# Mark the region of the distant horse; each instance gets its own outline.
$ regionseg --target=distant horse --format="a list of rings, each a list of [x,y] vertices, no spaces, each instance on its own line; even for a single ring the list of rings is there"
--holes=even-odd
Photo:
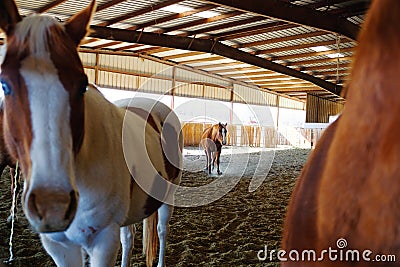
[[[169,221],[172,211],[174,188],[181,181],[182,141],[179,121],[172,111],[167,116],[156,108],[162,104],[156,104],[146,117],[130,111],[126,106],[121,108],[111,103],[94,87],[90,86],[77,51],[77,47],[86,34],[91,17],[96,8],[94,0],[88,7],[62,24],[52,17],[41,15],[34,15],[22,18],[13,0],[2,0],[0,4],[0,26],[7,36],[5,56],[1,66],[1,84],[5,94],[4,109],[4,122],[5,142],[12,158],[19,160],[25,179],[22,205],[26,216],[33,229],[39,233],[43,246],[58,266],[82,266],[82,251],[88,253],[91,267],[114,266],[121,240],[123,245],[123,253],[130,254],[132,225],[146,218],[144,226],[144,242],[147,254],[147,266],[151,266],[157,249],[154,245],[158,235],[161,243],[158,266],[164,266],[165,244]],[[121,266],[128,266],[129,259],[124,258]],[[163,122],[162,117],[175,118]]]
[[[400,246],[400,163],[400,60],[400,32],[398,28],[398,16],[400,12],[400,0],[381,0],[373,1],[360,34],[359,41],[352,68],[351,80],[347,88],[347,102],[341,117],[328,128],[312,153],[297,182],[290,201],[284,227],[282,249],[287,252],[281,266],[399,266]],[[388,259],[390,255],[395,255],[397,261]],[[311,250],[315,251],[317,260],[310,254]],[[327,254],[330,248],[332,255]],[[303,251],[306,257],[302,259]]]
[[[221,153],[222,145],[226,145],[226,138],[227,130],[226,128],[227,124],[219,123],[205,129],[201,137],[201,145],[205,151],[206,157],[206,170],[208,170],[208,173],[211,174],[211,164],[213,169],[216,161],[217,167],[217,172],[219,175],[222,174],[219,167],[220,163],[220,157]]]

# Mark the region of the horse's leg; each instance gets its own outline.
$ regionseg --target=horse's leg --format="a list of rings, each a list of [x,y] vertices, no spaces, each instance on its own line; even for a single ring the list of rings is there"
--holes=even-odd
[[[119,248],[120,240],[120,226],[116,224],[112,224],[103,229],[99,230],[93,229],[93,231],[97,233],[90,245],[86,250],[89,255],[90,259],[90,267],[104,267],[115,266],[116,261]]]
[[[216,153],[217,152],[212,152],[211,154],[212,158],[212,169],[213,171],[215,167]]]
[[[206,158],[206,172],[208,169],[208,173],[211,174],[211,150],[207,148],[206,150],[205,148]]]
[[[173,206],[164,203],[161,206],[158,210],[158,220],[157,229],[159,240],[160,247],[159,252],[159,258],[157,267],[161,267],[165,266],[165,259],[166,245],[167,237],[169,230],[169,221],[172,215],[173,211]]]
[[[132,225],[121,227],[120,232],[120,236],[122,248],[122,258],[121,265],[122,267],[126,267],[130,266],[130,260],[132,255],[132,251],[134,243],[134,238],[136,231],[135,225],[132,224]]]
[[[217,171],[218,175],[221,175],[222,173],[220,170],[220,157],[221,151],[219,148],[215,153],[215,159],[213,160],[216,160],[217,167]]]
[[[207,171],[208,169],[208,156],[207,149],[204,149],[205,154],[206,158],[206,164],[204,170]]]
[[[213,152],[209,151],[209,153],[208,157],[209,157],[208,162],[209,166],[208,164],[208,173],[211,174],[212,170],[212,164]]]
[[[42,244],[46,251],[52,258],[56,265],[60,267],[82,267],[82,251],[80,246],[68,241],[61,243],[53,240],[46,234],[40,234]]]

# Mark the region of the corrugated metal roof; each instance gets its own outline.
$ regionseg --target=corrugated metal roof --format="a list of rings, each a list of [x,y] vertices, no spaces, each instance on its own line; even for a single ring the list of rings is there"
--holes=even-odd
[[[335,71],[340,71],[340,86],[347,79],[352,55],[357,44],[355,40],[330,30],[311,27],[305,17],[302,24],[291,22],[287,19],[273,18],[267,14],[262,13],[262,7],[270,2],[275,5],[279,1],[267,0],[247,0],[250,6],[259,6],[260,10],[247,10],[246,4],[240,8],[233,4],[229,6],[220,4],[224,1],[200,0],[120,0],[96,0],[100,10],[96,12],[92,24],[110,28],[125,29],[146,33],[153,32],[161,36],[178,36],[186,39],[186,46],[177,47],[173,42],[164,46],[172,48],[167,50],[159,50],[155,43],[143,43],[140,37],[129,40],[120,41],[89,38],[84,42],[83,47],[109,53],[122,51],[145,54],[151,57],[193,67],[227,77],[251,69],[252,73],[269,71],[274,74],[274,80],[283,84],[289,76],[269,70],[260,63],[254,65],[248,63],[261,58],[286,67],[287,71],[294,70],[299,74],[304,73],[308,74],[306,81],[298,78],[292,80],[300,86],[292,90],[300,93],[291,95],[304,101],[304,94],[299,94],[308,90],[303,85],[307,84],[315,91],[315,84],[309,81],[314,77],[326,81],[328,87]],[[311,15],[326,15],[328,20],[335,17],[360,26],[371,0],[352,0],[332,1],[318,0],[281,0],[281,5],[290,12],[297,7],[302,8]],[[62,1],[40,0],[36,1],[16,0],[23,16],[36,12],[45,12],[64,21],[88,5],[89,0],[66,0]],[[318,53],[310,48],[323,45],[326,49],[344,54],[339,64],[324,53]],[[203,45],[212,44],[209,53],[193,52],[192,43],[194,39],[203,41]],[[163,8],[171,4],[177,4],[187,7],[190,13],[177,13]],[[221,44],[230,51],[221,56],[215,55],[212,50],[215,44]],[[208,18],[198,16],[201,10],[216,12]],[[253,85],[263,87],[263,83],[256,80],[246,80]],[[327,92],[327,88],[320,88],[321,92]],[[271,91],[280,92],[271,87]],[[338,101],[343,99],[337,97]]]

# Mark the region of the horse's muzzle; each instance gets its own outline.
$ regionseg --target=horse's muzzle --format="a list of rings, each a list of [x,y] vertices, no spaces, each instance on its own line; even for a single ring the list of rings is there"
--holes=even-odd
[[[77,209],[78,199],[78,194],[73,190],[68,193],[67,192],[50,190],[43,188],[40,188],[33,190],[26,196],[24,210],[29,222],[35,231],[42,233],[51,232],[58,232],[66,230],[69,226],[74,218]]]
[[[226,141],[224,141],[226,140],[222,141],[222,145],[226,145]]]

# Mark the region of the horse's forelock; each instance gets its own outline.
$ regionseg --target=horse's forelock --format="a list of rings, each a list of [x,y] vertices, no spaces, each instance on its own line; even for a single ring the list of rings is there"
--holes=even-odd
[[[51,27],[57,26],[61,28],[64,27],[54,18],[49,16],[39,15],[31,15],[31,16],[24,18],[21,22],[17,24],[16,30],[14,35],[17,43],[17,45],[22,45],[27,42],[29,46],[31,53],[35,54],[36,56],[40,56],[41,54],[49,52],[48,33]]]

